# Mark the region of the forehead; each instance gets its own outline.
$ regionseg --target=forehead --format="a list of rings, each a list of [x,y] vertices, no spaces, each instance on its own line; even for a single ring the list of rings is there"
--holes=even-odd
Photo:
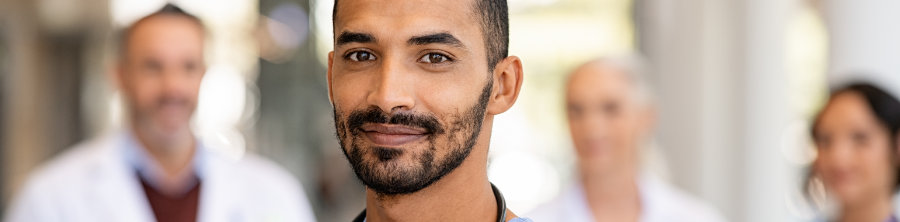
[[[158,48],[164,47],[169,48],[175,48],[185,50],[195,50],[203,47],[204,33],[202,26],[194,21],[185,17],[168,15],[156,15],[140,21],[134,24],[127,37],[126,42],[129,51]]]
[[[823,111],[822,117],[825,122],[836,117],[839,118],[847,118],[854,119],[854,122],[867,122],[863,120],[870,120],[874,118],[874,114],[870,109],[863,96],[855,92],[842,92],[835,95]]]
[[[615,96],[624,96],[634,94],[636,89],[634,83],[623,70],[616,68],[612,66],[599,63],[592,63],[584,66],[575,71],[570,78],[567,92],[569,99],[576,98],[617,95]]]
[[[382,36],[389,36],[406,37],[420,35],[424,33],[447,32],[456,36],[465,44],[470,45],[480,42],[473,38],[480,35],[480,26],[472,5],[471,0],[458,1],[424,0],[406,0],[402,1],[390,0],[338,0],[338,9],[335,20],[335,30],[336,36],[344,31],[363,32],[372,34],[377,37]]]
[[[856,92],[848,91],[850,92],[841,92],[833,96],[817,118],[813,126],[813,133],[815,137],[820,133],[835,130],[858,130],[873,127],[877,127],[883,130],[887,130],[886,126],[882,125],[873,112],[863,96]]]

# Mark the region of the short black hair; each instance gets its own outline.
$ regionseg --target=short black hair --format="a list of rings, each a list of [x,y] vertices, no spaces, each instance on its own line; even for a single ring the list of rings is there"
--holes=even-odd
[[[900,102],[895,98],[885,91],[873,85],[865,83],[859,83],[850,85],[837,92],[855,92],[863,96],[866,100],[869,106],[881,124],[888,129],[893,139],[896,138],[900,132]]]
[[[509,35],[509,20],[508,5],[506,0],[474,0],[473,10],[480,19],[480,25],[486,48],[488,66],[488,70],[492,71],[500,61],[508,57]],[[333,11],[333,24],[336,20],[339,0],[335,0]]]
[[[134,30],[138,26],[143,22],[157,16],[176,16],[183,17],[197,24],[198,26],[204,34],[207,34],[205,26],[201,20],[198,17],[183,10],[179,7],[168,2],[167,4],[157,11],[138,20],[122,30],[120,32],[118,35],[118,43],[119,57],[124,58],[127,54],[129,40]]]

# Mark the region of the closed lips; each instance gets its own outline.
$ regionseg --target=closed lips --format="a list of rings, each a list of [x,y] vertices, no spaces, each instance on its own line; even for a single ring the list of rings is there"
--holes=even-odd
[[[380,124],[364,124],[361,128],[365,133],[366,137],[375,144],[381,146],[398,146],[416,141],[424,138],[428,134],[427,130],[398,125]]]

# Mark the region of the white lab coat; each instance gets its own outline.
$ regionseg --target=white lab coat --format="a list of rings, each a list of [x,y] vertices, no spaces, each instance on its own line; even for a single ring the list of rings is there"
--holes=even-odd
[[[646,175],[637,180],[641,204],[640,222],[722,222],[726,221],[714,208],[652,176]],[[581,183],[576,182],[568,189],[563,191],[561,195],[524,215],[536,222],[554,222],[558,221],[573,222],[596,222],[588,206]]]
[[[77,145],[49,162],[33,173],[8,210],[4,222],[156,222],[135,170],[124,158],[120,146],[128,134],[124,131],[118,131],[103,137]],[[304,192],[297,180],[288,172],[272,162],[254,155],[246,155],[239,160],[234,160],[209,149],[198,149],[198,154],[205,155],[198,173],[203,175],[197,213],[197,222],[311,222],[315,219]]]

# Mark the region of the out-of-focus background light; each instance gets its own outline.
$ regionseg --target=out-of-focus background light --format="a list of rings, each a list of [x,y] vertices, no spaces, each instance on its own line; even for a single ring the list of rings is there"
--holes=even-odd
[[[267,27],[275,42],[278,45],[285,48],[295,48],[306,40],[308,33],[308,28],[309,24],[308,17],[305,11],[295,4],[285,3],[275,8],[270,14],[270,18],[285,27],[275,28],[271,26]],[[287,28],[287,30],[282,29]]]
[[[544,160],[528,152],[508,152],[501,156],[492,159],[490,168],[488,174],[490,180],[500,189],[505,192],[504,196],[508,203],[508,208],[523,212],[528,212],[541,203],[549,200],[554,197],[559,193],[560,185],[558,173],[556,169]]]
[[[827,98],[828,91],[827,86],[828,36],[821,15],[813,3],[802,4],[792,11],[786,26],[785,37],[785,65],[787,82],[790,123],[786,125],[782,133],[781,144],[782,155],[795,171],[789,180],[790,188],[784,191],[785,205],[792,216],[801,220],[814,220],[817,214],[814,207],[808,199],[804,189],[807,175],[805,171],[816,158],[816,152],[812,139],[810,130],[813,119]]]
[[[252,116],[255,109],[247,109],[247,84],[243,76],[235,68],[220,64],[209,67],[202,80],[196,113],[194,118],[195,132],[200,135],[204,142],[209,146],[228,154],[238,160],[244,153],[246,148],[244,136],[237,130],[245,116]],[[251,113],[245,114],[247,110]]]
[[[195,122],[200,127],[208,127],[212,128],[227,127],[233,127],[239,124],[242,119],[245,110],[247,93],[245,80],[235,68],[224,65],[214,65],[209,68],[202,81],[199,96],[199,100]]]
[[[314,26],[316,38],[316,56],[321,65],[327,66],[328,59],[327,56],[329,52],[333,51],[333,41],[334,39],[332,13],[333,13],[334,0],[316,0],[311,4],[314,10],[315,21]]]
[[[309,18],[306,12],[296,4],[292,3],[283,3],[274,8],[270,13],[270,17],[265,17],[260,26],[261,30],[258,31],[257,39],[260,43],[260,57],[268,61],[275,63],[283,63],[289,61],[293,56],[300,45],[306,43],[309,33]]]
[[[119,27],[125,27],[135,22],[141,18],[152,13],[165,5],[168,2],[164,0],[146,0],[142,1],[136,0],[110,0],[109,6],[110,10],[111,18],[114,24]]]

